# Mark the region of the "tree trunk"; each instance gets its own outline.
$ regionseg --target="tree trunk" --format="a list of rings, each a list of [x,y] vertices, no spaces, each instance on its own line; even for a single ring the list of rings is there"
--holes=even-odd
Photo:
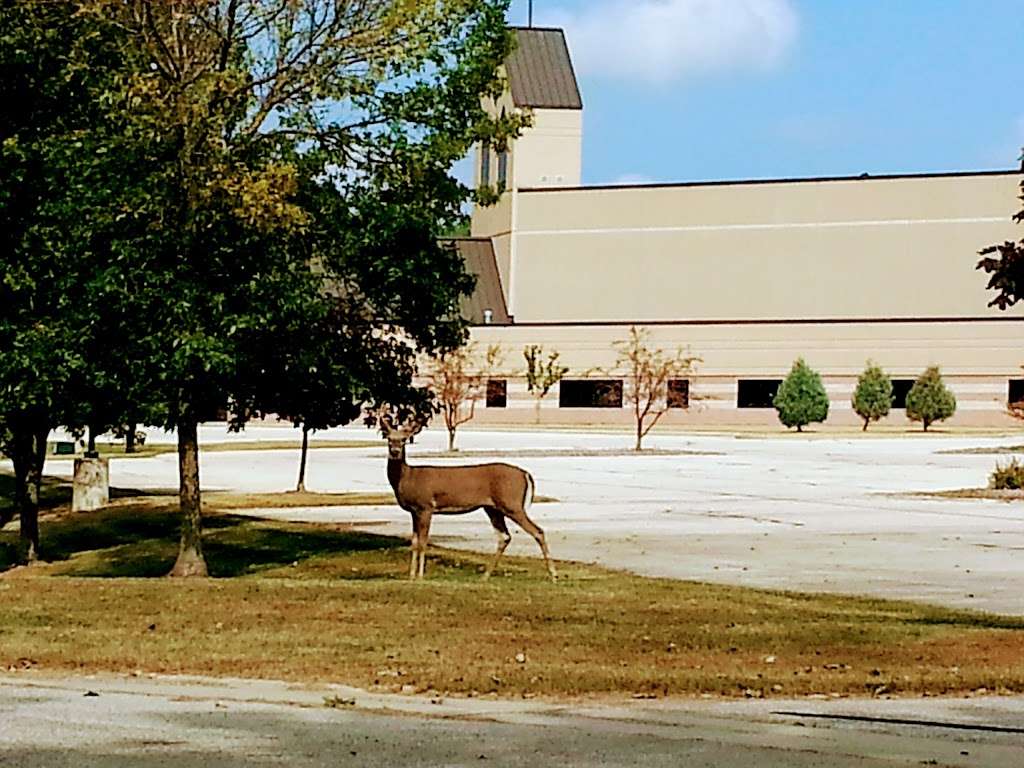
[[[88,437],[87,448],[85,454],[85,458],[98,458],[98,453],[96,450],[96,431],[94,427],[90,426],[88,428]]]
[[[868,428],[869,420],[868,418],[864,418],[864,423],[862,427],[862,432],[866,432]]]
[[[797,425],[797,431],[798,433],[802,433],[802,425]]]
[[[201,545],[201,499],[199,469],[198,424],[194,417],[190,417],[177,424],[178,440],[180,508],[182,517],[181,537],[178,558],[169,575],[173,577],[206,577],[208,573]]]
[[[27,423],[13,427],[13,460],[15,475],[14,511],[19,515],[21,545],[25,554],[26,562],[30,564],[37,560],[39,548],[39,525],[38,520],[40,491],[46,450],[46,441],[50,427]]]
[[[130,454],[135,453],[136,447],[136,435],[137,423],[129,423],[125,438],[125,453]]]
[[[448,452],[455,452],[456,429],[452,428],[448,428]]]
[[[635,451],[639,452],[642,451],[642,440],[643,436],[642,429],[642,423],[638,421],[636,431]]]
[[[304,424],[302,430],[303,437],[301,450],[299,474],[296,488],[296,492],[306,493],[305,478],[308,449],[308,440],[309,428]]]
[[[923,421],[923,431],[927,433],[929,426],[929,422],[926,418]]]

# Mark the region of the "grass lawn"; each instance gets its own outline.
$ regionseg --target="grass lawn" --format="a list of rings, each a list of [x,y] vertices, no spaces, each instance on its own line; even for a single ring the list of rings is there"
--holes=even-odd
[[[777,592],[639,577],[576,564],[561,564],[562,580],[551,585],[539,560],[508,558],[490,583],[479,580],[486,557],[433,549],[426,583],[405,582],[407,543],[338,526],[279,523],[212,512],[206,516],[205,548],[213,578],[194,582],[155,578],[168,571],[175,556],[178,521],[170,499],[124,500],[99,513],[46,515],[43,520],[43,554],[48,564],[8,570],[0,579],[0,666],[6,669],[180,673],[348,683],[372,689],[511,696],[822,695],[954,694],[985,688],[992,692],[1024,692],[1024,620],[880,600]],[[0,570],[9,568],[16,530],[0,531]]]
[[[268,509],[310,507],[355,506],[383,506],[396,504],[393,492],[356,492],[334,493],[302,492],[268,493],[242,493],[219,491],[203,491],[204,507],[210,511],[221,512],[244,509]],[[72,484],[64,479],[46,476],[41,487],[40,505],[43,512],[53,512],[69,507],[72,495]],[[150,503],[156,501],[156,497],[172,497],[177,495],[177,489],[165,489],[161,491],[131,489],[111,487],[112,500],[145,500]],[[0,510],[10,508],[13,496],[13,476],[0,471]],[[539,495],[535,499],[535,503],[550,503],[558,501],[554,497]]]

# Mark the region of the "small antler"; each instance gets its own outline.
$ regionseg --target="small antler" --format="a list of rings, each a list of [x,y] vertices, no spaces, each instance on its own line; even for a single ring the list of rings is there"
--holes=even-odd
[[[395,431],[395,427],[391,417],[385,408],[381,408],[378,412],[377,417],[383,433],[387,435]]]

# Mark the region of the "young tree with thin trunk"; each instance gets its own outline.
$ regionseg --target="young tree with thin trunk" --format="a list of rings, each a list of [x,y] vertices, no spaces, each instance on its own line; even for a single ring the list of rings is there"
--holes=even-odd
[[[955,395],[945,386],[938,366],[931,366],[916,380],[906,397],[906,414],[909,419],[922,422],[923,430],[927,432],[930,425],[937,421],[942,421],[954,415],[957,405]]]
[[[448,451],[454,451],[457,431],[459,427],[473,419],[477,402],[485,395],[487,381],[503,363],[503,355],[499,345],[490,345],[481,359],[476,345],[472,343],[435,357],[432,361],[427,378],[429,388],[433,394],[442,414],[448,434]]]
[[[808,366],[803,358],[799,358],[794,364],[786,379],[780,385],[773,402],[781,422],[787,427],[796,427],[798,432],[802,432],[803,427],[815,422],[824,422],[828,416],[830,401],[819,374]]]
[[[649,332],[632,326],[627,339],[614,344],[618,354],[616,369],[625,375],[625,399],[632,409],[635,426],[635,451],[641,451],[643,440],[669,410],[669,382],[674,379],[691,379],[700,358],[689,355],[680,348],[670,353],[651,345]]]
[[[869,361],[864,371],[860,376],[852,398],[852,406],[854,410],[863,420],[862,431],[866,431],[871,421],[876,421],[888,415],[893,401],[893,389],[890,377],[877,365]]]
[[[560,353],[552,350],[545,359],[543,346],[537,345],[530,345],[524,348],[524,358],[526,362],[526,376],[527,390],[533,397],[535,401],[535,422],[540,424],[541,404],[553,387],[561,381],[569,372],[569,368],[559,362]]]

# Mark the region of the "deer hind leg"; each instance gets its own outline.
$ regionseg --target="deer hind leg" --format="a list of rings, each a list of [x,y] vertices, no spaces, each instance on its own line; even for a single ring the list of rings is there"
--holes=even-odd
[[[528,517],[525,511],[517,510],[506,510],[505,515],[512,520],[521,528],[532,536],[537,542],[541,550],[549,573],[553,582],[557,579],[557,573],[550,557],[543,530]]]
[[[495,556],[491,564],[484,573],[483,579],[488,580],[496,568],[501,557],[511,541],[511,536],[506,525],[503,513],[499,509],[492,507],[485,507],[485,511],[489,518],[497,536],[497,548]]]

